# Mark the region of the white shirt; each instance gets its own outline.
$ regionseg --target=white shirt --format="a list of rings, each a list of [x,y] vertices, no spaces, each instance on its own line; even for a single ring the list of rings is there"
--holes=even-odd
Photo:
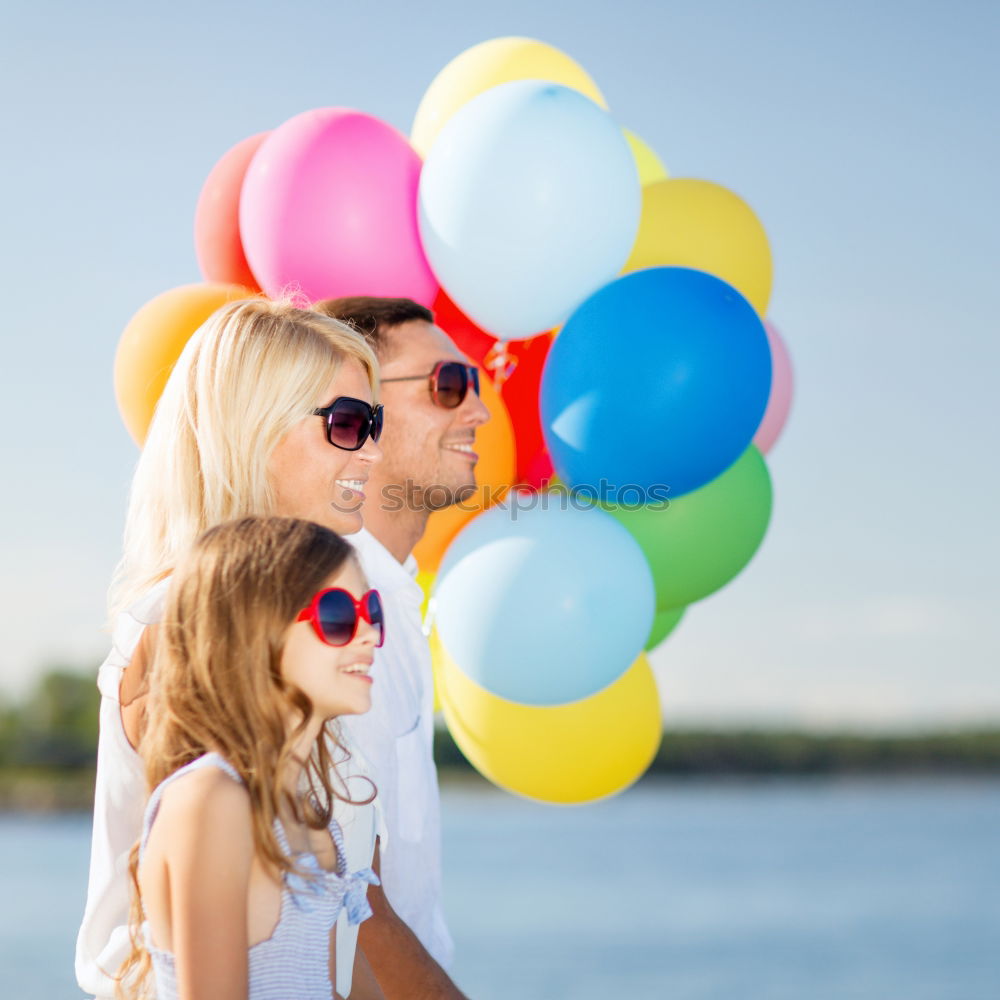
[[[452,960],[454,947],[444,919],[442,893],[440,804],[436,769],[433,760],[433,683],[429,645],[421,625],[422,590],[415,580],[417,565],[412,555],[402,564],[366,529],[346,537],[357,549],[369,586],[380,591],[386,620],[386,642],[374,652],[372,709],[364,715],[340,719],[351,745],[360,747],[373,772],[391,845],[380,850],[382,883],[389,902],[439,964],[447,970]]]
[[[76,945],[75,971],[80,988],[102,999],[115,996],[114,976],[131,950],[128,925],[130,892],[128,872],[130,850],[140,835],[143,812],[147,796],[142,760],[128,742],[121,720],[119,689],[123,671],[133,656],[144,628],[161,620],[168,581],[164,580],[120,617],[114,626],[111,651],[99,670],[98,685],[101,695],[100,720],[91,858],[86,908]],[[343,829],[348,867],[352,871],[371,865],[376,835],[387,845],[388,839],[376,801],[369,806],[352,806],[336,801],[334,814]],[[337,926],[337,992],[346,997],[350,991],[358,927],[351,927],[343,914]],[[342,773],[353,797],[366,798],[370,791],[366,781],[353,782],[350,776],[367,773],[364,757],[351,747],[352,759]]]

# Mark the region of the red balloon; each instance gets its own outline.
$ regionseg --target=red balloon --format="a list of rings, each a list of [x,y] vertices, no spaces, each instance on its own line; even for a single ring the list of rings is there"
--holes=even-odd
[[[437,323],[483,371],[483,376],[491,379],[507,407],[514,428],[516,461],[516,484],[537,489],[553,475],[553,466],[543,439],[539,410],[539,391],[543,367],[554,336],[549,331],[530,338],[508,342],[500,341],[476,325],[442,290],[435,301],[433,309]]]
[[[202,188],[195,211],[194,229],[195,247],[199,267],[206,281],[241,285],[254,291],[261,291],[252,273],[243,250],[239,229],[239,202],[242,183],[251,159],[269,132],[262,132],[244,139],[225,153],[211,170]]]

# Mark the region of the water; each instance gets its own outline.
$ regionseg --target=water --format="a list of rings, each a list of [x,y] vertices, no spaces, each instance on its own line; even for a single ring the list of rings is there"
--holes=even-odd
[[[604,804],[578,809],[545,808],[467,783],[444,787],[446,902],[458,953],[454,978],[476,1000],[595,1000],[669,997],[675,1000],[997,1000],[1000,994],[1000,781],[882,781],[646,784]],[[87,817],[26,817],[0,816],[0,973],[5,999],[78,997],[72,973],[72,946],[84,896],[90,825]]]

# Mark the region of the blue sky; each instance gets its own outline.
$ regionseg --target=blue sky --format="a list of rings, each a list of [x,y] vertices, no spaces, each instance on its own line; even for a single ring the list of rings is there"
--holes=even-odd
[[[191,237],[194,203],[206,172],[231,144],[308,108],[341,104],[374,113],[407,132],[423,90],[447,60],[477,41],[509,33],[537,36],[573,54],[596,79],[617,118],[657,149],[674,176],[706,177],[736,190],[753,206],[769,232],[777,270],[771,311],[794,355],[798,393],[789,427],[770,457],[776,497],[771,530],[755,560],[731,586],[696,606],[654,658],[669,722],[776,721],[816,725],[898,726],[1000,719],[1000,552],[996,382],[1000,368],[995,296],[1000,214],[997,193],[1000,8],[991,3],[647,2],[476,5],[445,0],[431,5],[290,2],[278,4],[6,4],[0,41],[4,137],[1,262],[5,288],[0,436],[3,456],[0,693],[17,694],[48,663],[96,664],[104,654],[104,592],[119,550],[125,495],[137,452],[120,423],[112,394],[112,360],[120,330],[142,302],[166,288],[198,279]]]

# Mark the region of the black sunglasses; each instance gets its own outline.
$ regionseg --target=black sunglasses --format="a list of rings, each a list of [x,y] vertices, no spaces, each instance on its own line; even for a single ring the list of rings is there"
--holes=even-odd
[[[444,408],[456,408],[464,402],[470,386],[478,397],[480,389],[479,382],[479,372],[476,367],[453,361],[442,361],[437,363],[429,375],[421,375],[382,379],[382,383],[415,380],[429,378],[429,387],[434,404]]]
[[[326,436],[329,443],[343,450],[354,451],[362,448],[369,436],[377,444],[383,429],[384,409],[381,403],[373,406],[362,400],[352,397],[343,396],[337,398],[326,407],[313,410],[313,414],[323,416],[326,421]]]

